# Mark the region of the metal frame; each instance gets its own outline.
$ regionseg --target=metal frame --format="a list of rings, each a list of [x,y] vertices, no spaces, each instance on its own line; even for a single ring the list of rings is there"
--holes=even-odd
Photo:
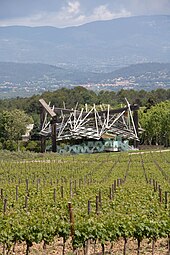
[[[106,110],[98,111],[95,104],[89,110],[86,104],[85,109],[77,110],[77,103],[75,109],[69,109],[63,108],[51,107],[42,99],[39,100],[41,107],[41,129],[40,133],[42,142],[41,143],[41,151],[44,152],[45,150],[45,138],[50,136],[52,139],[52,151],[56,153],[57,145],[57,141],[77,139],[88,139],[99,140],[106,137],[114,138],[115,136],[120,135],[124,139],[131,139],[135,141],[137,147],[139,139],[138,136],[138,113],[139,105],[131,105],[126,98],[127,106],[117,109],[111,109],[110,105],[108,105]],[[47,115],[49,115],[50,121],[48,120]]]

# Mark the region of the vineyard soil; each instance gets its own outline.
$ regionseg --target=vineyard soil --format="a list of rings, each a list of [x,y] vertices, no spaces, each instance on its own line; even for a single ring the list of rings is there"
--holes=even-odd
[[[31,154],[19,160],[17,156],[0,161],[0,255],[50,255],[54,254],[63,255],[69,255],[73,254],[80,255],[98,255],[102,254],[125,255],[170,255],[170,150],[159,150],[155,151],[120,153],[112,153],[69,155],[48,155],[33,159]]]
[[[39,244],[35,244],[31,247],[30,251],[30,255],[61,255],[63,251],[63,243],[62,238],[56,238],[54,242],[48,245],[47,245],[46,249],[43,249],[43,243]],[[106,244],[106,250],[105,254],[122,255],[123,253],[123,240],[119,240],[119,241],[113,243],[113,246],[109,243]],[[161,239],[156,242],[155,249],[155,255],[168,255],[167,250],[167,240],[165,239]],[[140,254],[143,255],[148,255],[152,254],[152,243],[149,243],[148,240],[144,240],[141,245]],[[137,243],[136,241],[131,239],[132,240],[128,240],[127,249],[127,255],[136,255],[137,253]],[[92,240],[91,242],[89,252],[90,255],[102,255],[101,245],[96,243],[96,246]],[[26,246],[25,242],[24,244],[17,244],[15,247],[15,251],[11,251],[8,255],[21,255],[25,254]],[[65,255],[69,255],[73,254],[72,252],[72,248],[70,240],[66,243]],[[84,255],[84,252],[82,248],[78,249],[76,254],[80,255]],[[1,255],[2,253],[2,246],[1,248],[0,253]]]

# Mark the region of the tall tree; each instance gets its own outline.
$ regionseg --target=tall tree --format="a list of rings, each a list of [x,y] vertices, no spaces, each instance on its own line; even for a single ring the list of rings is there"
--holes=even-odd
[[[170,101],[166,101],[158,104],[154,106],[151,106],[150,109],[145,110],[140,112],[140,121],[141,125],[145,130],[145,131],[142,135],[142,137],[145,143],[150,144],[163,145],[168,146],[170,143]]]
[[[33,121],[32,117],[28,116],[25,112],[17,109],[9,111],[5,110],[0,113],[0,137],[1,141],[14,141],[18,143],[22,136],[22,134],[24,134],[26,130],[26,126],[29,124],[33,123]]]

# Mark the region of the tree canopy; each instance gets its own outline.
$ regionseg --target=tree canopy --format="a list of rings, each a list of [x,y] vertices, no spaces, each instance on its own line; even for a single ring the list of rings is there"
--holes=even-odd
[[[152,144],[169,146],[170,142],[170,101],[166,101],[160,103],[153,106],[149,109],[147,111],[142,109],[140,112],[140,121],[141,125],[145,130],[142,136],[143,141],[147,144]]]
[[[27,113],[31,115],[36,114],[40,112],[40,108],[39,99],[44,98],[46,102],[51,102],[51,105],[54,105],[58,107],[63,107],[63,102],[67,108],[71,108],[76,106],[77,102],[81,105],[90,104],[88,105],[98,104],[96,105],[103,104],[109,104],[114,107],[120,104],[125,104],[125,96],[131,104],[137,103],[141,106],[146,106],[151,100],[155,104],[159,103],[163,101],[170,100],[170,89],[167,90],[161,89],[154,90],[149,92],[144,90],[137,91],[132,89],[130,90],[121,89],[121,90],[117,92],[111,91],[106,91],[104,90],[97,93],[93,91],[87,89],[83,87],[77,86],[72,89],[64,88],[51,92],[45,92],[40,95],[35,95],[31,97],[27,98],[17,98],[0,100],[0,110],[7,109],[5,110],[18,109],[23,110]]]
[[[4,144],[10,141],[16,142],[20,139],[22,134],[24,134],[27,123],[33,123],[33,119],[36,129],[36,133],[38,132],[40,123],[39,122],[40,106],[39,99],[42,98],[47,102],[58,107],[62,107],[71,108],[75,107],[79,103],[77,107],[81,107],[86,104],[91,105],[95,104],[98,106],[102,104],[110,104],[114,108],[120,107],[121,104],[126,104],[125,99],[126,97],[131,104],[136,103],[141,107],[140,116],[140,122],[145,131],[141,136],[141,140],[146,144],[162,144],[168,146],[170,142],[170,89],[166,90],[161,88],[156,90],[151,91],[139,90],[141,91],[129,90],[125,90],[123,89],[117,92],[111,91],[101,91],[97,93],[83,87],[77,86],[72,89],[64,88],[51,92],[45,92],[41,95],[37,95],[27,98],[17,98],[0,100],[0,142]]]
[[[6,145],[14,144],[12,143],[14,142],[18,143],[24,133],[25,133],[27,125],[33,123],[33,121],[32,117],[28,116],[24,111],[16,109],[10,111],[4,110],[1,112],[0,113],[0,139],[1,143],[3,143],[5,148],[9,146]]]

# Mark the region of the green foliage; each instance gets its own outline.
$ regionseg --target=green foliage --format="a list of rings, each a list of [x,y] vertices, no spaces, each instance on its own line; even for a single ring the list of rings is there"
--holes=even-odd
[[[16,151],[18,147],[18,144],[13,140],[6,140],[3,144],[3,148],[10,151]]]
[[[78,86],[72,89],[62,88],[53,92],[45,92],[41,95],[35,95],[29,98],[20,98],[0,100],[0,141],[3,149],[9,148],[10,150],[15,149],[11,141],[11,149],[9,143],[10,142],[4,142],[8,140],[17,142],[25,131],[26,123],[35,123],[32,133],[32,139],[38,141],[39,139],[39,128],[40,124],[39,122],[40,106],[39,99],[43,98],[52,105],[59,107],[73,108],[77,105],[78,110],[88,104],[88,108],[92,107],[95,102],[97,110],[104,109],[106,104],[110,104],[114,108],[124,106],[126,97],[131,104],[137,103],[145,109],[140,111],[140,119],[141,127],[146,130],[141,136],[141,141],[147,144],[157,144],[169,146],[170,142],[170,136],[169,125],[170,121],[169,110],[170,90],[159,89],[149,92],[142,90],[138,91],[132,90],[125,90],[123,89],[117,92],[109,91],[100,91],[98,94],[93,91],[88,90],[82,87]],[[35,143],[28,143],[27,149],[31,151],[35,149],[37,153],[39,150]]]
[[[56,156],[55,161],[52,154],[49,160],[29,161],[2,161],[0,165],[0,173],[1,177],[0,182],[4,198],[7,198],[7,207],[4,214],[4,199],[0,198],[0,243],[5,244],[6,250],[9,250],[15,242],[26,242],[29,249],[34,243],[44,242],[47,244],[53,241],[55,237],[62,237],[65,243],[70,237],[70,224],[68,208],[68,201],[72,202],[74,221],[74,229],[73,244],[74,248],[83,247],[86,241],[90,239],[104,245],[107,242],[117,241],[120,237],[127,241],[130,238],[137,239],[139,243],[146,238],[150,241],[168,237],[170,233],[170,201],[165,205],[165,200],[163,195],[165,191],[170,191],[169,179],[165,179],[165,173],[170,178],[169,169],[169,161],[170,151],[141,154],[133,154],[121,153],[117,162],[118,154],[99,154],[72,156]],[[154,189],[153,180],[158,181],[162,191],[162,202],[160,202],[159,192]],[[96,214],[96,196],[101,190],[101,201],[98,212]],[[109,195],[109,189],[114,182],[115,179],[117,184],[112,199]],[[91,201],[91,209],[89,214],[87,208],[88,201]],[[118,185],[118,179],[123,179],[123,185]],[[144,173],[145,168],[147,179],[152,181],[147,182]],[[64,193],[61,197],[61,185],[63,188]],[[11,158],[15,155],[11,152]],[[16,187],[19,189],[16,195]],[[17,154],[19,159],[21,154]],[[54,188],[56,192],[54,197]]]
[[[149,92],[144,90],[136,91],[132,89],[130,90],[121,89],[121,90],[117,92],[111,91],[100,91],[98,94],[93,91],[89,90],[79,86],[72,89],[62,88],[52,92],[45,92],[41,95],[35,95],[31,97],[27,98],[17,98],[0,100],[0,109],[9,110],[14,109],[18,109],[23,110],[33,116],[35,123],[37,123],[39,119],[38,115],[36,115],[40,113],[40,105],[38,100],[43,97],[47,102],[51,102],[51,105],[54,105],[58,107],[63,107],[63,101],[65,104],[66,108],[70,108],[75,107],[76,104],[79,103],[79,105],[84,105],[86,104],[93,105],[94,103],[98,105],[103,104],[109,104],[114,107],[121,104],[125,104],[125,96],[131,104],[137,103],[141,106],[148,105],[148,102],[152,99],[155,103],[159,103],[162,101],[170,100],[170,89],[167,90],[161,89],[154,90]]]
[[[4,110],[0,113],[0,137],[2,142],[3,140],[4,148],[6,149],[13,150],[17,149],[14,147],[18,147],[14,144],[16,143],[18,146],[18,142],[21,138],[23,133],[24,134],[25,133],[27,125],[33,123],[33,121],[32,117],[29,117],[24,111],[16,109],[10,111]]]
[[[32,140],[28,141],[27,145],[26,146],[26,150],[30,151],[39,152],[40,152],[40,145],[38,141],[30,141]]]
[[[166,101],[158,104],[152,107],[146,111],[144,110],[140,112],[140,121],[141,125],[145,130],[145,131],[142,135],[142,139],[144,139],[144,142],[148,144],[155,144],[169,146],[170,142],[170,101]]]

